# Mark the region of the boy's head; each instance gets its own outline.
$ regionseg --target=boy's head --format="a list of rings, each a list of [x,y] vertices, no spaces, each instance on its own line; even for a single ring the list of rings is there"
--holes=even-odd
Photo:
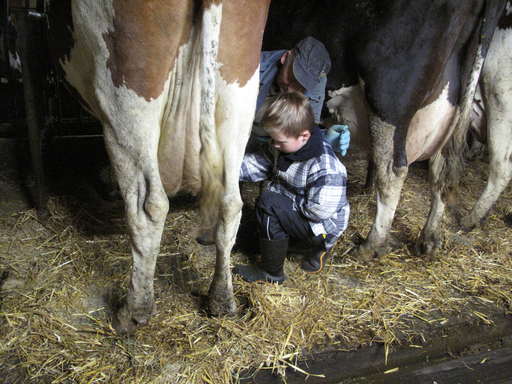
[[[294,152],[302,147],[310,137],[314,127],[314,114],[308,99],[304,94],[296,91],[292,92],[279,94],[276,98],[269,106],[262,117],[261,122],[264,128],[274,140],[275,144],[282,152],[289,153]]]

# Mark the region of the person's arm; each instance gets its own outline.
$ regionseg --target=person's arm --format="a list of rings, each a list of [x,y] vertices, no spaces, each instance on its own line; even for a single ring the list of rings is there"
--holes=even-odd
[[[334,151],[341,154],[344,157],[350,144],[350,132],[347,125],[334,125],[329,128],[323,131],[322,131],[325,142],[326,141],[330,144]]]
[[[327,77],[323,77],[323,78],[317,86],[312,92],[308,92],[308,97],[315,116],[315,123],[319,125],[323,105],[325,98],[325,89],[327,81]]]
[[[251,154],[246,154],[243,159],[242,165],[240,169],[239,178],[240,181],[246,181],[255,182],[262,181],[267,179],[271,170],[272,165],[270,163],[261,152],[256,152]]]
[[[346,192],[347,176],[345,171],[338,170],[333,172],[326,172],[325,165],[317,164],[317,167],[311,169],[308,178],[308,189],[303,197],[296,198],[296,202],[299,210],[308,220],[319,222],[331,218],[338,211],[347,204]]]
[[[346,181],[343,182],[340,175],[327,175],[325,179],[319,180],[317,184],[310,188],[303,199],[298,203],[301,213],[309,220],[319,222],[330,218],[334,216],[336,212],[340,210],[345,199],[340,198],[346,196]]]

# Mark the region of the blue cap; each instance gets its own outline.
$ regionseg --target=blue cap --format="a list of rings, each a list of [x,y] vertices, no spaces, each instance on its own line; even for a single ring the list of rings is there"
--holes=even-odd
[[[295,55],[295,58],[293,64],[293,71],[296,78],[308,91],[313,91],[320,82],[330,71],[331,65],[329,54],[322,43],[312,37],[306,37],[297,44],[293,51]]]

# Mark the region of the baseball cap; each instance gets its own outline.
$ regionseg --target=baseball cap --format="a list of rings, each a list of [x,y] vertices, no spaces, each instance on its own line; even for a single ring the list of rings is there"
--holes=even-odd
[[[321,79],[327,75],[331,67],[331,63],[329,54],[321,42],[312,37],[306,37],[297,44],[294,49],[295,59],[293,63],[293,71],[296,78],[308,91],[312,91],[320,83]]]

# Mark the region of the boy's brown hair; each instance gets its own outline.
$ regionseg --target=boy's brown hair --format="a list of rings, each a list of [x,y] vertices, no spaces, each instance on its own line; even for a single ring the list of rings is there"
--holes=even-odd
[[[269,106],[261,119],[261,123],[267,132],[280,132],[289,137],[297,138],[306,130],[312,132],[314,125],[314,113],[307,97],[302,92],[292,91],[294,92],[283,93],[279,95]]]

